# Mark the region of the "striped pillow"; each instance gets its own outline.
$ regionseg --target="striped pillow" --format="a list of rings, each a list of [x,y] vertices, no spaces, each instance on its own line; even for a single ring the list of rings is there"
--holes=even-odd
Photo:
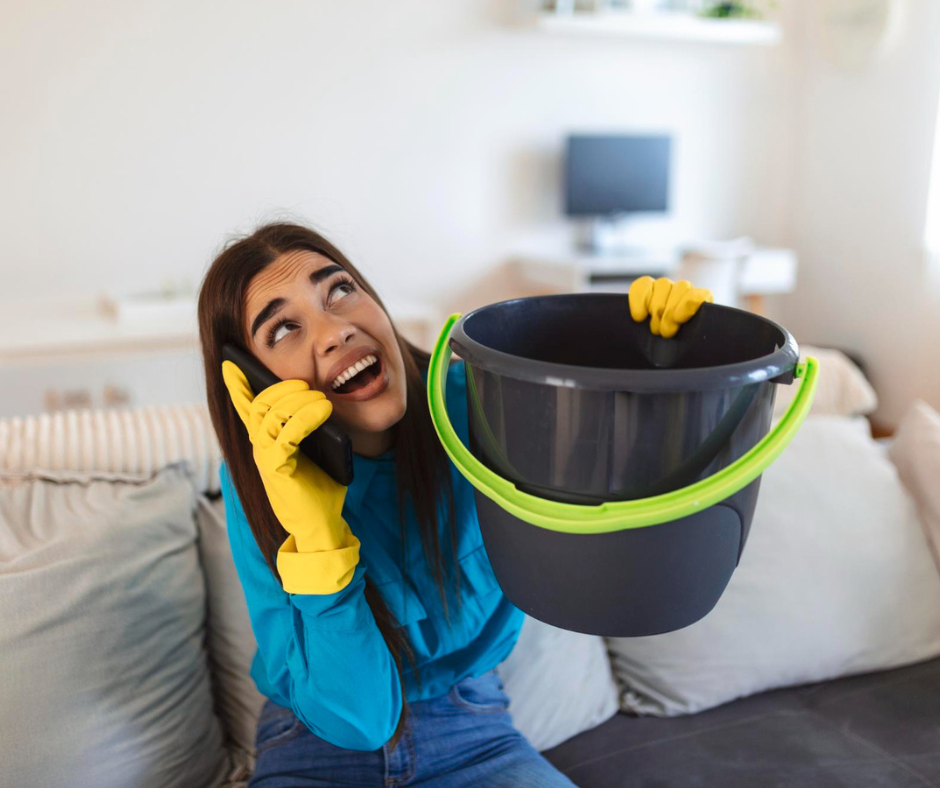
[[[169,406],[151,406],[138,408],[73,410],[23,417],[0,419],[0,477],[27,476],[37,471],[65,472],[71,477],[110,478],[128,480],[149,479],[164,466],[182,461],[188,463],[199,490],[212,494],[220,490],[219,469],[221,453],[206,406],[202,404],[180,404]]]

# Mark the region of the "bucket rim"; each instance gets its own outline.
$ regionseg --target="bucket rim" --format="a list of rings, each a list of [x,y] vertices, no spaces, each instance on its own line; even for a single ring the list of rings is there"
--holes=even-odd
[[[606,391],[657,392],[683,392],[722,389],[766,382],[790,383],[799,360],[799,349],[796,340],[787,329],[766,317],[727,306],[708,303],[702,304],[701,309],[745,312],[749,318],[768,324],[778,334],[778,347],[771,353],[746,361],[713,366],[672,369],[621,369],[590,367],[553,362],[543,362],[491,348],[471,338],[464,328],[465,323],[484,312],[524,301],[545,301],[572,298],[626,298],[626,294],[610,293],[574,293],[509,299],[480,307],[462,315],[453,327],[449,343],[456,354],[473,366],[509,378],[548,386]],[[669,343],[673,339],[661,339]]]
[[[427,384],[428,406],[434,428],[446,452],[461,475],[477,490],[495,502],[503,509],[530,524],[553,530],[577,534],[600,533],[658,525],[685,517],[726,499],[762,474],[787,446],[805,419],[811,406],[818,380],[818,361],[811,355],[798,364],[794,374],[801,382],[784,415],[755,446],[735,461],[709,477],[681,489],[643,499],[609,502],[594,505],[572,504],[544,499],[522,491],[512,482],[491,470],[472,454],[455,431],[447,410],[445,392],[445,379],[452,352],[447,338],[461,315],[457,312],[447,319],[430,357]]]

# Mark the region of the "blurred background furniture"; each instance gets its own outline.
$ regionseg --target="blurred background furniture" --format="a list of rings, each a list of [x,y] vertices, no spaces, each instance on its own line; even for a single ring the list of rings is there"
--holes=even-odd
[[[568,288],[565,292],[628,292],[630,284],[641,275],[667,276],[675,280],[688,278],[695,286],[711,289],[717,303],[766,314],[765,297],[792,292],[796,285],[797,259],[791,249],[756,248],[748,238],[725,243],[707,242],[668,249],[637,249],[622,254],[596,254],[573,251],[569,253],[549,249],[532,249],[516,253],[513,261],[519,268],[518,275],[533,283],[542,282],[548,288]]]

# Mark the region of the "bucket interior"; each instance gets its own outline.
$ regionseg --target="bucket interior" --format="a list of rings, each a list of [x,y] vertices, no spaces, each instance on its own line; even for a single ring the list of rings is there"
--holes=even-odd
[[[651,334],[648,321],[635,322],[629,313],[627,297],[614,294],[578,294],[569,296],[520,299],[484,308],[469,315],[462,328],[469,338],[493,350],[535,361],[597,368],[641,370],[664,368],[689,369],[732,364],[760,359],[780,347],[785,339],[783,333],[771,322],[745,311],[706,305],[671,338],[665,339]]]
[[[471,451],[488,467],[530,494],[558,502],[583,503],[636,499],[667,493],[695,483],[729,465],[753,447],[769,430],[777,376],[786,368],[775,351],[789,340],[785,331],[774,323],[744,311],[707,304],[669,340],[650,334],[649,321],[637,322],[630,316],[627,297],[616,294],[574,294],[521,299],[488,306],[467,315],[450,340],[453,348],[467,360]]]

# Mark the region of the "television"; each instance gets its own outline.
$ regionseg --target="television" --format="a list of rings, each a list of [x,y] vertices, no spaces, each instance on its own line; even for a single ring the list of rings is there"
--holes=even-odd
[[[619,215],[640,212],[666,212],[669,207],[669,179],[671,148],[671,137],[664,135],[578,135],[569,135],[566,142],[565,167],[565,212],[568,216],[611,219]]]

